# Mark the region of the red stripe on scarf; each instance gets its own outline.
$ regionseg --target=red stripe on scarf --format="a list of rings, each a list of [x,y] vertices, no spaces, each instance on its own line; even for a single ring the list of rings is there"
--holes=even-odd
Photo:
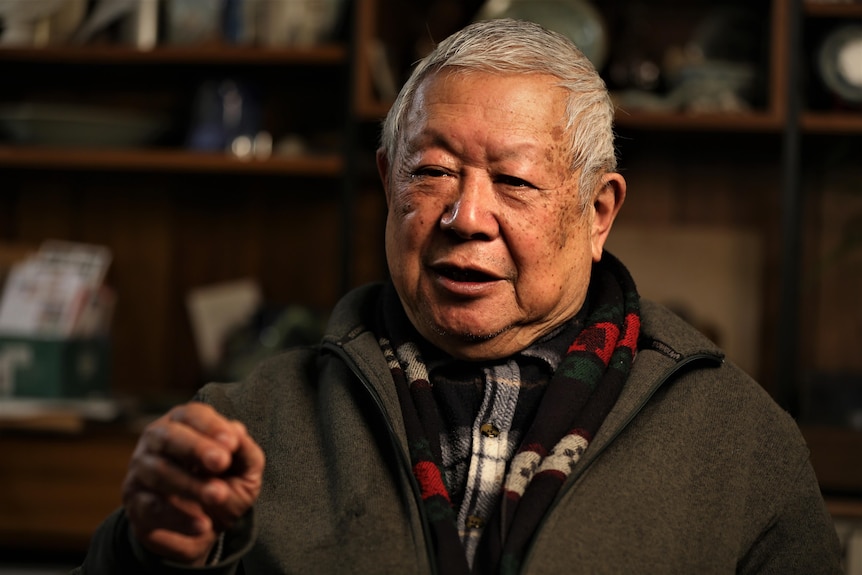
[[[545,478],[551,478],[555,480],[561,484],[565,481],[568,475],[567,474],[556,469],[546,469],[539,472],[534,476],[533,481],[540,477]]]
[[[448,503],[450,501],[448,492],[443,482],[440,470],[435,464],[429,461],[420,461],[414,465],[413,472],[419,483],[422,499],[426,500],[434,496],[438,496],[443,497]]]
[[[624,328],[625,332],[620,341],[620,345],[629,348],[633,353],[636,349],[640,328],[640,318],[638,314],[634,313],[628,313],[624,321]]]
[[[600,322],[585,329],[570,347],[568,352],[586,352],[593,353],[600,358],[603,364],[607,366],[618,341],[620,331],[618,326],[610,322]]]

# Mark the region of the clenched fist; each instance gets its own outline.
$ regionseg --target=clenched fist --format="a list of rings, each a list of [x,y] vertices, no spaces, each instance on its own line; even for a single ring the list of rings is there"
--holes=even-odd
[[[264,467],[264,455],[241,422],[228,420],[206,404],[194,402],[176,407],[147,427],[143,433],[132,456],[123,488],[123,502],[133,532],[144,548],[166,559],[192,565],[204,565],[217,540],[219,533],[229,528],[250,509],[259,495]]]

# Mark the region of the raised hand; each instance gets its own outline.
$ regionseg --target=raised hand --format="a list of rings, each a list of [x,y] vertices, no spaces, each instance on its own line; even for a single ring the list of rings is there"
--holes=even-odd
[[[228,420],[206,404],[193,402],[176,407],[147,427],[143,433],[132,456],[123,488],[123,502],[133,532],[144,548],[166,559],[192,565],[204,565],[220,533],[230,527],[249,510],[259,496],[264,466],[264,455],[241,422]]]

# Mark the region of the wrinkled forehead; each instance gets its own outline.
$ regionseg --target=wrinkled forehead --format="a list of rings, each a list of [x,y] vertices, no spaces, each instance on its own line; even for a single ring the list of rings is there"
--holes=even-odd
[[[572,135],[569,122],[569,92],[557,77],[546,73],[532,72],[505,72],[455,67],[447,67],[434,70],[421,78],[414,87],[409,101],[405,102],[397,137],[395,153],[410,152],[411,144],[423,129],[434,123],[435,112],[453,110],[460,114],[459,105],[463,105],[468,113],[472,105],[481,110],[486,119],[504,129],[512,118],[517,118],[547,137],[546,143],[565,148],[569,153]],[[517,140],[517,133],[511,133],[511,140]]]

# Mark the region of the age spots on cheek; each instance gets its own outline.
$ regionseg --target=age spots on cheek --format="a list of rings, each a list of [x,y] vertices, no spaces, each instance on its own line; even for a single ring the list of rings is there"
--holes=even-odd
[[[550,130],[550,135],[553,141],[557,143],[561,143],[565,137],[566,133],[565,129],[561,126],[555,126]]]
[[[566,130],[560,126],[554,126],[550,131],[551,144],[546,147],[545,154],[545,160],[547,165],[553,170],[558,182],[563,183],[571,171],[571,151],[568,142]]]

